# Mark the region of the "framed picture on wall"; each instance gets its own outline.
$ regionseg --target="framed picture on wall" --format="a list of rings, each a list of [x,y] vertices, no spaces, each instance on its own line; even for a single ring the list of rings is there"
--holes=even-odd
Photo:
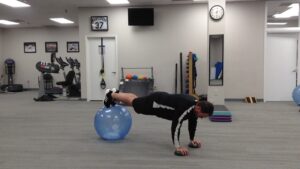
[[[108,31],[108,16],[91,16],[91,30],[94,31]]]
[[[34,42],[24,42],[24,53],[36,53],[36,43]]]
[[[45,50],[47,53],[58,52],[58,46],[57,42],[45,42]]]
[[[79,42],[75,41],[71,41],[73,42],[67,42],[67,52],[79,52]]]

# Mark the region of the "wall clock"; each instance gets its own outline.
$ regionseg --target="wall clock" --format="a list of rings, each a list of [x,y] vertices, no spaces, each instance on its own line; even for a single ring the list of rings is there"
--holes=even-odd
[[[223,7],[219,5],[214,5],[216,6],[212,6],[209,12],[209,14],[211,18],[212,19],[218,21],[216,20],[221,20],[223,18],[224,14],[224,9]]]

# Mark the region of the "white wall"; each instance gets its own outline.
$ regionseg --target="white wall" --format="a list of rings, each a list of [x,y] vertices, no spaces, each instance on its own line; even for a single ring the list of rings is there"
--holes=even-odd
[[[157,89],[170,92],[174,92],[174,64],[178,61],[181,50],[186,55],[190,50],[196,53],[200,58],[197,64],[198,72],[197,93],[207,93],[208,78],[207,23],[207,4],[194,4],[190,5],[155,6],[155,26],[151,27],[131,27],[127,26],[127,8],[84,8],[80,9],[79,20],[79,34],[82,45],[86,35],[96,35],[101,36],[112,35],[116,35],[118,39],[119,67],[150,66],[154,67],[155,78]],[[233,3],[227,3],[225,36],[224,73],[225,98],[243,98],[246,96],[255,96],[258,98],[263,98],[263,80],[264,28],[264,14],[265,6],[264,2],[235,2]],[[109,20],[109,32],[90,32],[90,16],[101,15],[108,16]],[[86,86],[85,83],[85,77],[83,77],[83,97]],[[81,59],[83,58],[85,51],[83,44],[82,47]],[[81,61],[85,64],[84,60]]]
[[[82,91],[83,97],[86,97],[85,60],[85,36],[90,35],[105,36],[112,35],[116,35],[118,41],[119,67],[134,67],[153,66],[156,89],[170,92],[174,92],[174,72],[175,62],[179,63],[179,53],[183,52],[185,57],[190,50],[196,53],[200,59],[197,63],[198,76],[197,87],[197,93],[201,94],[207,92],[208,80],[208,51],[207,26],[208,10],[207,4],[194,4],[192,5],[154,6],[155,10],[155,25],[151,27],[129,27],[127,21],[127,8],[123,7],[107,8],[83,8],[79,9],[79,30],[76,28],[43,28],[21,29],[0,30],[0,54],[3,58],[2,61],[6,58],[11,57],[16,60],[17,68],[15,78],[15,83],[21,83],[27,88],[37,88],[38,84],[37,80],[38,72],[35,68],[35,64],[40,60],[50,61],[50,53],[45,53],[45,49],[44,45],[45,41],[58,41],[59,47],[58,52],[58,56],[71,56],[78,57],[81,63],[82,79]],[[263,78],[264,36],[264,2],[232,2],[226,4],[226,19],[224,64],[224,72],[225,98],[243,98],[246,96],[255,96],[258,98],[263,98]],[[94,32],[90,31],[90,16],[101,15],[108,16],[109,22],[109,32]],[[66,41],[80,41],[80,53],[66,53]],[[35,41],[37,44],[37,53],[33,54],[24,54],[23,43],[27,41]]]
[[[85,36],[90,35],[105,36],[112,35],[116,35],[118,40],[117,44],[118,48],[119,68],[124,67],[145,67],[154,66],[154,71],[155,85],[158,90],[170,92],[174,92],[175,70],[175,63],[179,63],[179,53],[183,51],[183,56],[187,56],[189,51],[195,52],[200,59],[197,63],[198,78],[197,87],[197,93],[206,93],[208,81],[207,48],[207,4],[194,4],[192,5],[155,6],[154,5],[155,17],[154,26],[146,27],[136,27],[128,26],[127,8],[123,7],[115,8],[81,8],[79,15],[79,34],[81,44],[85,43]],[[109,32],[90,32],[90,16],[108,16],[109,24]],[[83,68],[82,75],[82,96],[86,96],[85,71]],[[85,54],[85,46],[81,45],[81,52],[82,63],[85,64],[84,56]]]
[[[254,96],[258,98],[263,98],[263,76],[264,68],[263,70],[264,50],[264,23],[265,11],[264,2],[259,2],[236,2],[227,4],[225,42],[225,53],[224,68],[225,98],[243,98],[246,96]]]
[[[2,52],[3,54],[2,49],[2,43],[3,35],[3,31],[0,27],[0,85],[4,83],[3,82],[1,78],[2,77],[4,68],[3,67],[3,61],[2,56],[3,58]]]
[[[38,76],[41,74],[36,70],[35,65],[38,61],[45,61],[50,62],[50,53],[45,53],[45,41],[58,41],[58,51],[57,56],[61,56],[64,60],[66,56],[67,57],[71,57],[78,58],[80,53],[67,53],[66,48],[66,41],[79,41],[78,34],[78,28],[37,28],[11,29],[7,29],[3,30],[3,41],[2,45],[3,53],[2,51],[3,61],[7,58],[11,58],[15,60],[16,64],[16,72],[14,78],[15,83],[23,84],[24,88],[38,88]],[[37,53],[24,53],[24,42],[36,42],[37,48]],[[57,81],[62,80],[62,72],[54,77]]]

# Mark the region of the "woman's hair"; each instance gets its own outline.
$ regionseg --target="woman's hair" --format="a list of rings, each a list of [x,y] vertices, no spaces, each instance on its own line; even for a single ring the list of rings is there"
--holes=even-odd
[[[201,107],[202,112],[205,113],[206,113],[210,116],[212,116],[214,109],[214,108],[213,104],[207,101],[197,101],[196,105]]]

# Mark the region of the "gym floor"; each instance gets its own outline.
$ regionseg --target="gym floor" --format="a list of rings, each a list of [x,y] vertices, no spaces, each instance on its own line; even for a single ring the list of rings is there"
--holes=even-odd
[[[165,120],[150,116],[136,115],[130,107],[133,117],[133,127],[125,140],[117,142],[107,142],[99,139],[93,127],[93,118],[98,108],[102,106],[103,102],[70,101],[34,102],[33,98],[37,96],[37,91],[27,91],[19,93],[0,93],[0,169],[7,169],[172,169],[282,169],[300,169],[300,115],[299,108],[292,102],[274,102],[251,104],[239,102],[226,102],[227,107],[233,114],[233,123],[214,123],[206,119],[199,119],[196,136],[201,139],[203,148],[195,150],[190,150],[190,157],[178,157],[173,155],[173,147],[170,135],[170,122]],[[186,145],[188,141],[187,123],[183,124],[181,132],[181,144]]]

